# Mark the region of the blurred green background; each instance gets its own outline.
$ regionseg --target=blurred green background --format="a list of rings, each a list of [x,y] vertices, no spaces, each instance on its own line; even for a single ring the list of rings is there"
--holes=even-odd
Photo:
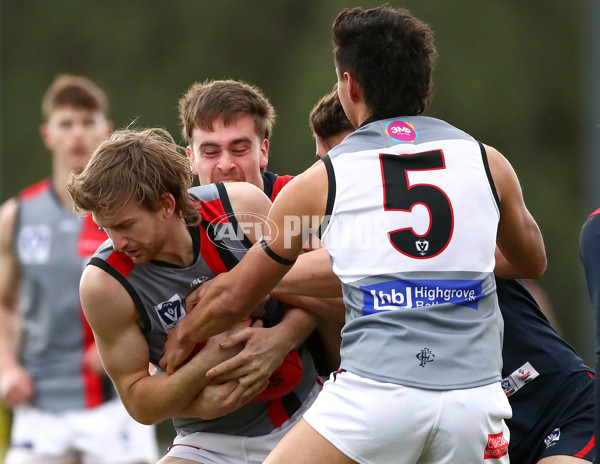
[[[336,82],[331,51],[331,25],[341,8],[359,6],[366,8],[382,4],[372,0],[221,0],[212,2],[201,0],[1,0],[0,151],[0,200],[6,199],[50,172],[50,156],[44,149],[39,134],[41,96],[57,73],[75,73],[89,76],[105,89],[111,102],[111,117],[118,128],[136,121],[136,126],[162,126],[181,140],[176,101],[195,80],[239,78],[262,88],[279,114],[271,142],[270,171],[295,174],[307,168],[314,160],[314,145],[308,125],[308,115],[315,102]],[[558,320],[559,330],[589,365],[593,363],[593,320],[578,255],[579,230],[589,212],[600,206],[599,177],[599,76],[600,9],[596,0],[407,0],[388,4],[407,8],[434,28],[439,55],[434,76],[436,98],[427,115],[443,118],[501,151],[512,163],[520,178],[527,204],[540,225],[546,241],[549,265],[540,283],[547,292]]]

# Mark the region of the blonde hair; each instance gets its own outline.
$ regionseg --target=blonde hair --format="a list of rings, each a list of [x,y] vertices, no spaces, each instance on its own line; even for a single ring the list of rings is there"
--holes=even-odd
[[[97,147],[85,169],[80,172],[72,172],[66,187],[73,200],[75,212],[80,215],[84,215],[88,212],[109,216],[131,201],[152,212],[157,211],[160,207],[160,200],[163,195],[170,194],[174,197],[178,214],[193,224],[199,221],[199,206],[191,200],[187,192],[192,185],[192,175],[189,162],[169,133],[165,130],[157,128],[139,130],[125,129],[116,131]]]

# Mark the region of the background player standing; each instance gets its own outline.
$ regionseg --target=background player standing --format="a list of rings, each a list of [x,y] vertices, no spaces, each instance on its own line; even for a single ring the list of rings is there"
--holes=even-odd
[[[73,213],[71,200],[65,188],[68,177],[73,170],[83,169],[96,145],[107,137],[113,126],[107,118],[108,104],[105,94],[96,84],[81,76],[65,75],[58,77],[47,90],[42,102],[44,121],[41,128],[43,141],[52,155],[52,176],[23,191],[17,198],[10,199],[2,206],[0,221],[0,392],[5,403],[14,413],[10,448],[5,459],[9,464],[51,462],[138,463],[156,461],[155,428],[141,425],[134,421],[123,407],[102,367],[91,331],[81,311],[79,299],[79,282],[85,263],[107,236],[87,217],[82,220]],[[15,315],[23,329],[18,337],[12,330]]]

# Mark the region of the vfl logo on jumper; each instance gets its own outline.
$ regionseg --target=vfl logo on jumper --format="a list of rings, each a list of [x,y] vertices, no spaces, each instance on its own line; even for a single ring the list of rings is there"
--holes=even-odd
[[[418,239],[415,243],[417,251],[421,256],[424,256],[427,252],[429,248],[429,241],[422,239]]]
[[[498,459],[508,453],[508,443],[503,436],[503,432],[496,434],[488,434],[488,441],[486,447],[484,451],[484,459]]]
[[[413,125],[407,122],[403,121],[391,121],[387,126],[385,130],[386,135],[393,139],[405,142],[414,142],[418,135],[415,130]]]
[[[186,315],[186,313],[181,301],[179,295],[175,294],[167,301],[154,305],[161,323],[165,331],[170,331],[176,324],[180,320]]]
[[[501,384],[505,394],[509,397],[521,388],[532,381],[540,375],[529,362],[527,362],[502,380]]]
[[[359,287],[364,292],[363,309],[363,314],[367,315],[383,311],[423,307],[448,303],[478,309],[478,300],[484,296],[482,292],[482,280],[398,280]]]
[[[546,448],[548,448],[557,444],[560,439],[560,428],[556,428],[546,437],[544,441],[545,441]]]
[[[42,264],[48,262],[50,253],[51,229],[47,225],[25,226],[19,234],[18,245],[19,252],[22,262],[26,264]]]
[[[416,356],[417,358],[420,362],[419,366],[421,367],[425,367],[427,363],[433,362],[435,357],[435,353],[434,355],[429,348],[423,348]]]

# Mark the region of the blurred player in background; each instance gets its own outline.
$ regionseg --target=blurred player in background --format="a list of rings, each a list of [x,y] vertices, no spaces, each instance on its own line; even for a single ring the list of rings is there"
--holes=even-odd
[[[92,332],[81,311],[79,296],[79,282],[84,266],[96,249],[107,237],[93,222],[90,216],[80,219],[74,214],[72,201],[65,187],[70,172],[84,168],[97,144],[107,137],[113,127],[107,118],[108,104],[105,94],[95,83],[81,76],[63,75],[54,80],[42,100],[43,123],[40,131],[45,145],[52,154],[52,176],[22,191],[3,205],[0,214],[0,393],[4,402],[14,413],[10,448],[4,461],[8,464],[42,463],[148,463],[157,460],[155,429],[135,422],[125,410],[102,366]],[[15,318],[19,322],[20,334],[15,334]]]

